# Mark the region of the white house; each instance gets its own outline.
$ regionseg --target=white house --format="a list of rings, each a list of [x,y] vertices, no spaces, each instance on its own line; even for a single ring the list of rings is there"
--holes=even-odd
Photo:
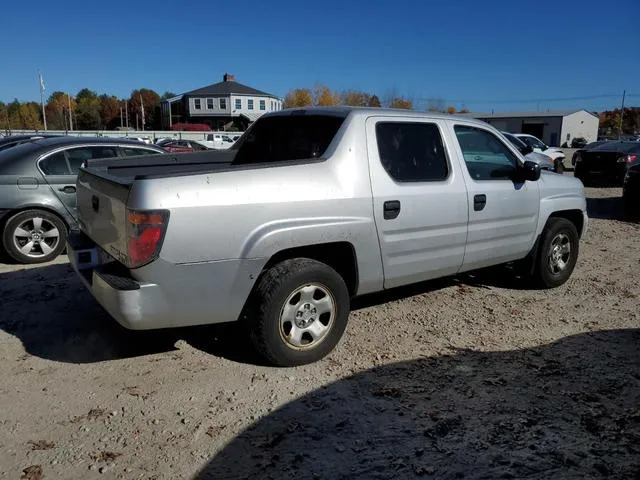
[[[200,123],[209,125],[213,130],[227,130],[235,126],[238,130],[245,130],[248,125],[267,112],[282,110],[282,100],[276,96],[236,82],[233,75],[225,73],[221,82],[184,93],[162,102],[162,110],[163,128],[170,129],[174,123]]]

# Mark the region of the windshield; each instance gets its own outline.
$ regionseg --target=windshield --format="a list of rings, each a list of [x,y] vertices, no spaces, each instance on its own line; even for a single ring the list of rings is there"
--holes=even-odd
[[[511,134],[510,133],[502,132],[505,137],[520,151],[522,152],[526,145],[522,140]]]
[[[249,127],[245,134],[230,148],[237,151],[233,164],[263,163],[318,158],[323,155],[344,121],[345,117],[341,116],[310,114],[298,115],[294,114],[285,116],[281,115],[261,118]]]
[[[548,149],[548,148],[543,142],[536,138],[531,136],[520,136],[522,137],[518,137],[530,146],[534,148],[538,148],[544,150]]]

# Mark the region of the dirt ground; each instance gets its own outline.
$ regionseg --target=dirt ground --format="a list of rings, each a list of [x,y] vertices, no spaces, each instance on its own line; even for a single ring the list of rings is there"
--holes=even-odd
[[[153,332],[126,332],[107,316],[75,278],[63,257],[51,265],[35,267],[0,265],[0,478],[232,479],[475,478],[640,478],[640,225],[618,219],[620,189],[587,189],[591,221],[572,280],[555,291],[529,291],[501,272],[443,280],[357,300],[344,341],[328,358],[313,365],[290,369],[265,368],[246,345],[243,332],[234,326]]]

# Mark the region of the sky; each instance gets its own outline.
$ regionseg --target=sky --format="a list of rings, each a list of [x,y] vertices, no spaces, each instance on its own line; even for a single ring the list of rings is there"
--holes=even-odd
[[[40,101],[38,70],[43,74],[46,97],[55,90],[75,93],[84,87],[125,98],[134,89],[143,88],[180,93],[221,81],[225,71],[235,75],[238,82],[283,97],[291,89],[322,83],[335,90],[358,89],[377,94],[382,99],[396,94],[411,98],[417,107],[425,107],[427,98],[442,98],[445,104],[478,112],[580,108],[598,111],[620,105],[623,90],[627,91],[626,106],[640,106],[640,0],[553,0],[523,1],[467,0],[429,1],[328,0],[154,1],[68,1],[33,0],[29,2],[7,2],[0,8],[2,57],[0,64],[0,101]]]

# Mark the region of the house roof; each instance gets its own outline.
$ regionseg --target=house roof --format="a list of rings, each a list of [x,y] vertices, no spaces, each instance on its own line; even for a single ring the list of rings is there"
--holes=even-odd
[[[596,115],[583,109],[575,109],[571,110],[551,110],[547,111],[513,112],[483,112],[463,114],[461,115],[477,118],[506,118],[529,117],[564,117],[579,112],[585,112],[597,117]]]
[[[276,98],[278,98],[273,95],[233,81],[224,81],[187,92],[183,95],[191,96],[220,95],[229,95],[233,94],[244,95],[253,95],[266,96]]]

